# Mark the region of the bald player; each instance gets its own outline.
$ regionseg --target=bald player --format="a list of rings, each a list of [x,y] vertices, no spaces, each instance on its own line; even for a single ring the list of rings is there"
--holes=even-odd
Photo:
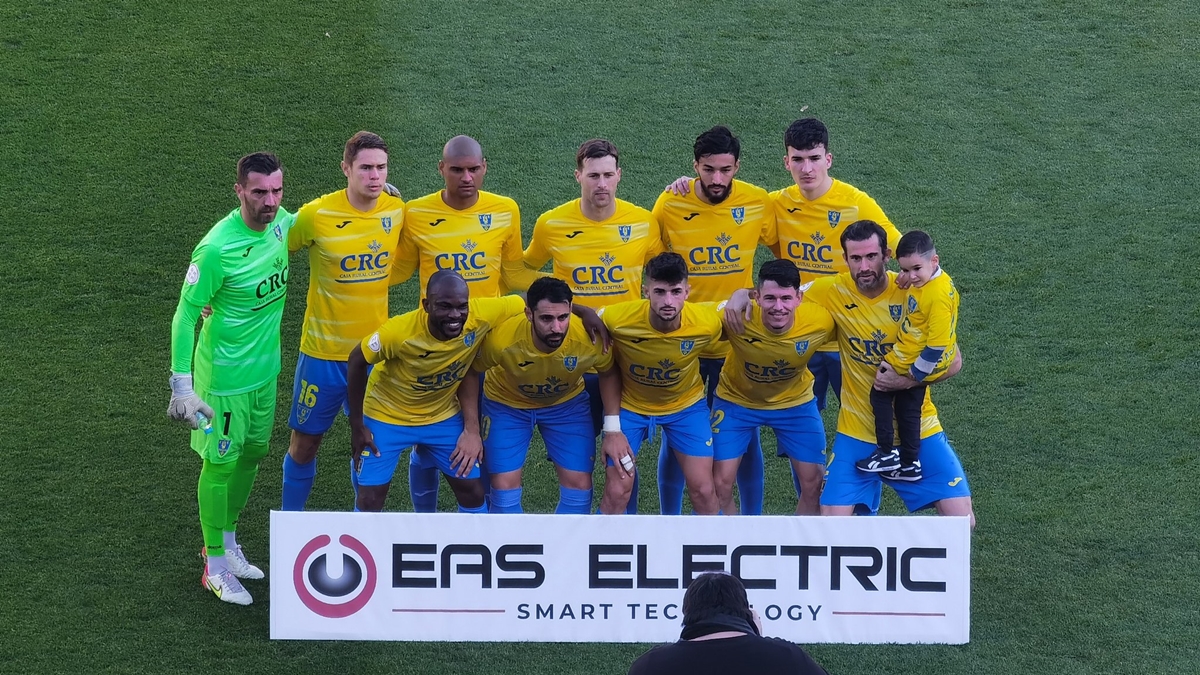
[[[540,274],[529,269],[522,263],[521,218],[517,203],[511,198],[481,190],[488,168],[480,143],[472,137],[459,134],[446,142],[437,168],[444,181],[444,189],[407,202],[391,283],[402,283],[418,269],[423,298],[427,282],[436,271],[445,270],[456,272],[468,283],[471,297],[477,299],[499,297],[511,290],[524,291]],[[415,509],[427,512],[436,509],[438,476],[436,467],[416,465],[425,453],[412,453],[410,472],[410,487]]]

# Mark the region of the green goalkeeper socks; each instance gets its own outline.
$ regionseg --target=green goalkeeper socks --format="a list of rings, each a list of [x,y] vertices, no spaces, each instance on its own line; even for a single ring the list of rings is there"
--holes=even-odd
[[[229,483],[226,519],[222,526],[223,531],[235,532],[240,514],[246,505],[258,472],[259,464],[259,459],[248,459],[244,454],[232,463],[234,467]]]
[[[224,555],[224,537],[223,532],[229,519],[229,499],[231,478],[235,471],[235,462],[215,464],[205,459],[200,475],[197,490],[200,520],[205,547],[210,557]]]

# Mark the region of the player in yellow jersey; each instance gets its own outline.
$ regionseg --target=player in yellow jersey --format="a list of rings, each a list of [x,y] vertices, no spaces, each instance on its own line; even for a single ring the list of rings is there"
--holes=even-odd
[[[357,343],[387,319],[389,277],[403,220],[404,201],[384,193],[388,174],[388,148],[384,140],[372,132],[359,131],[346,142],[341,165],[348,187],[306,203],[299,211],[288,238],[289,251],[308,249],[310,276],[289,424],[292,431],[290,446],[283,462],[282,510],[303,510],[315,480],[317,454],[323,437],[346,404],[346,358]]]
[[[885,269],[890,256],[885,229],[872,221],[859,221],[843,229],[840,238],[848,271],[818,279],[804,292],[803,303],[814,302],[827,309],[836,324],[844,377],[837,431],[827,469],[826,482],[820,499],[822,515],[850,515],[858,511],[876,512],[880,503],[881,477],[857,470],[855,463],[875,450],[875,427],[869,392],[874,387],[895,389],[915,387],[918,382],[890,367],[883,358],[894,347],[907,291],[895,285],[895,274]],[[911,512],[933,506],[939,514],[968,516],[975,524],[969,486],[960,462],[947,441],[936,410],[927,391],[922,412],[921,454],[924,476],[921,482],[889,482]],[[726,305],[726,319],[734,330],[746,302],[739,296]],[[953,376],[961,366],[961,353],[939,382]]]
[[[787,260],[771,260],[760,268],[756,302],[741,334],[726,334],[732,349],[722,370],[712,410],[715,489],[724,514],[734,513],[733,484],[747,446],[761,425],[773,428],[781,451],[789,458],[801,484],[797,515],[817,515],[824,471],[825,431],[812,391],[813,376],[805,366],[817,349],[836,334],[830,313],[812,302],[801,305],[800,276],[795,264]]]
[[[718,125],[699,135],[693,144],[696,178],[682,177],[659,196],[652,212],[659,221],[665,246],[684,256],[689,268],[690,300],[696,302],[718,302],[726,300],[737,290],[752,286],[755,251],[760,242],[767,246],[776,245],[775,215],[767,190],[735,179],[740,167],[740,141],[727,127]],[[745,515],[760,514],[762,508],[763,460],[758,436],[755,432],[751,437],[752,449],[739,466],[739,492],[741,496],[741,513]],[[669,513],[679,513],[682,505],[683,477],[667,452],[667,463],[660,484],[665,492],[663,502],[671,506]],[[701,373],[706,385],[706,399],[710,408],[728,348],[725,344],[700,361]]]
[[[721,338],[721,321],[713,309],[686,302],[688,295],[688,268],[681,255],[669,252],[654,257],[646,265],[646,298],[605,307],[601,315],[611,335],[622,380],[620,426],[635,454],[644,440],[651,436],[655,427],[660,425],[671,449],[683,471],[689,496],[697,514],[716,514],[719,510],[713,483],[713,451],[708,409],[699,368],[699,355]],[[625,511],[635,485],[622,479],[610,460],[601,511],[610,515]]]
[[[772,193],[778,231],[777,256],[792,260],[799,267],[803,284],[824,276],[846,271],[839,235],[849,224],[866,218],[880,224],[887,233],[889,247],[894,249],[901,235],[872,197],[862,191],[828,175],[834,157],[830,151],[828,129],[819,119],[807,118],[794,121],[784,133],[785,153],[784,164],[794,180],[794,185]],[[820,410],[825,408],[827,390],[831,387],[837,396],[841,387],[841,370],[838,349],[829,343],[808,364],[814,375],[814,391]]]
[[[582,196],[542,214],[535,223],[530,242],[524,253],[524,262],[530,269],[539,269],[552,260],[552,275],[566,282],[571,288],[575,304],[597,308],[640,298],[644,263],[664,250],[658,220],[647,210],[617,198],[617,189],[622,177],[617,147],[607,139],[591,139],[583,143],[577,151],[575,177],[580,186]],[[584,379],[590,399],[593,424],[598,434],[601,427],[600,395],[597,376],[589,374]],[[636,511],[636,479],[630,509]]]
[[[446,143],[437,168],[445,183],[444,189],[410,201],[406,206],[397,264],[394,268],[393,283],[402,283],[419,267],[422,290],[435,270],[457,271],[469,284],[473,298],[498,297],[511,290],[524,291],[539,274],[528,269],[522,262],[521,220],[518,205],[512,198],[481,190],[488,167],[480,144],[469,136],[456,136]]]
[[[460,274],[469,284],[472,298],[499,297],[510,290],[525,290],[540,274],[529,269],[522,263],[521,218],[517,203],[511,198],[481,190],[488,168],[480,143],[470,136],[458,135],[446,142],[437,168],[444,182],[443,189],[407,203],[397,262],[393,269],[392,283],[402,283],[417,269],[423,294],[429,278],[438,270],[451,270]],[[426,453],[413,453],[410,458],[410,493],[417,511],[432,511],[437,506],[438,468],[417,464]]]
[[[944,376],[957,355],[957,327],[959,296],[950,277],[941,267],[932,239],[924,231],[914,230],[901,237],[896,256],[902,272],[910,281],[896,344],[884,359],[896,372],[907,375],[919,384],[911,388],[899,390],[871,389],[870,398],[874,413],[876,440],[876,451],[856,464],[860,470],[879,473],[888,480],[917,481],[923,477],[919,457],[922,408],[928,385]],[[894,446],[894,438],[899,438],[899,449]]]
[[[428,455],[424,463],[437,465],[456,495],[460,511],[486,513],[483,482],[479,479],[479,460],[482,452],[477,415],[464,415],[460,410],[460,400],[468,400],[474,409],[479,393],[478,377],[465,376],[485,336],[505,319],[521,314],[525,304],[519,296],[469,300],[468,285],[456,272],[440,270],[431,276],[419,309],[391,318],[351,351],[348,366],[348,393],[353,449],[356,455],[358,491],[356,511],[381,511],[401,452],[419,441],[416,451]],[[375,364],[368,378],[368,365]]]
[[[610,354],[600,345],[593,344],[581,322],[572,318],[572,294],[565,281],[543,277],[529,287],[524,316],[510,318],[489,334],[471,368],[486,374],[482,404],[482,432],[485,462],[491,481],[489,510],[493,513],[521,513],[522,471],[535,426],[540,430],[547,451],[556,468],[560,484],[560,498],[555,513],[587,514],[591,510],[595,444],[593,430],[588,422],[589,403],[583,380],[585,371],[598,370],[605,414],[619,428],[621,381]],[[632,467],[632,453],[624,435],[617,431],[604,434],[603,454],[619,467],[624,463]],[[622,481],[633,477],[626,469],[620,469]]]

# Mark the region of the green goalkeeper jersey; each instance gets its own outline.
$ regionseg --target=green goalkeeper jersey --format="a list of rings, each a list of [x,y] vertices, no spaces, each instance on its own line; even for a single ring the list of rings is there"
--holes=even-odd
[[[280,329],[288,281],[288,233],[295,216],[280,208],[274,220],[261,233],[250,229],[243,220],[239,209],[235,209],[212,228],[194,249],[172,325],[172,371],[178,373],[193,372],[195,387],[212,395],[227,396],[255,390],[275,378],[280,370]],[[204,321],[192,364],[194,329],[200,310],[206,305],[212,305],[212,315]]]

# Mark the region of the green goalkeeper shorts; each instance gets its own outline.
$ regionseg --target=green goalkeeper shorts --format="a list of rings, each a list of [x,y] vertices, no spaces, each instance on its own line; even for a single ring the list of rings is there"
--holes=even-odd
[[[192,431],[191,446],[202,458],[214,463],[223,463],[237,460],[248,446],[253,454],[265,456],[274,425],[278,382],[274,379],[254,391],[228,396],[209,395],[197,387],[197,394],[214,409],[215,416],[212,422],[212,433],[206,434],[201,430]]]

